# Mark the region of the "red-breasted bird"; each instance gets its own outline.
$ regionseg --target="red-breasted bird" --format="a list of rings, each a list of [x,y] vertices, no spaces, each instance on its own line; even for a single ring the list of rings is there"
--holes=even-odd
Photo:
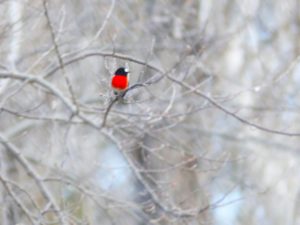
[[[111,85],[111,86],[113,90],[115,95],[117,95],[124,91],[128,88],[129,82],[129,71],[127,68],[121,67],[115,71],[113,78],[112,76]]]

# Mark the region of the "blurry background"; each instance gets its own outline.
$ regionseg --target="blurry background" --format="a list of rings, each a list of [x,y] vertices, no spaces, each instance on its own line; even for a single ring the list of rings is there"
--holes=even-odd
[[[268,0],[216,1],[194,0],[177,1],[97,0],[48,0],[1,0],[0,6],[0,224],[105,224],[141,225],[148,224],[279,225],[300,223],[299,167],[300,105],[300,38],[300,2],[296,0],[274,1]],[[144,85],[128,91],[123,101],[117,102],[108,110],[112,97],[109,80],[118,66],[127,66],[131,72],[130,83]]]

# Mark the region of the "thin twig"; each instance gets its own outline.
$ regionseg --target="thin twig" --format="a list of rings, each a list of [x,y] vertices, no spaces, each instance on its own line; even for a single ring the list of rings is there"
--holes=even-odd
[[[2,111],[8,113],[17,117],[26,118],[24,119],[32,120],[43,121],[56,122],[68,124],[68,123],[73,124],[82,124],[82,122],[80,121],[76,121],[61,117],[57,116],[53,117],[49,116],[42,116],[26,114],[16,111],[6,108],[0,108],[0,112]]]
[[[72,115],[75,115],[83,121],[91,126],[96,129],[100,129],[100,126],[95,123],[81,113],[76,111],[76,107],[73,103],[69,101],[69,99],[64,96],[61,91],[54,86],[46,80],[40,77],[38,77],[31,75],[19,73],[4,72],[0,73],[0,78],[6,78],[20,80],[22,81],[27,80],[30,82],[33,82],[45,88],[62,101],[67,108],[71,111]]]
[[[53,26],[52,26],[49,14],[47,5],[48,1],[47,0],[43,0],[44,13],[47,21],[47,24],[49,28],[51,34],[51,38],[54,46],[54,49],[58,59],[59,65],[60,70],[61,70],[68,88],[70,94],[72,99],[73,104],[76,106],[76,111],[73,113],[77,113],[78,109],[74,92],[70,81],[65,71],[65,68],[63,60],[57,43],[56,36]]]
[[[118,101],[119,97],[120,96],[117,96],[112,99],[114,100],[111,100],[104,114],[102,122],[101,127],[105,127],[106,123],[107,117],[113,105]]]
[[[147,191],[150,194],[151,198],[159,208],[167,214],[178,218],[184,218],[193,217],[198,214],[196,214],[189,211],[187,211],[181,210],[177,208],[172,208],[163,204],[158,196],[153,189],[144,178],[142,174],[143,173],[139,173],[140,169],[132,159],[126,153],[126,151],[120,151],[132,170],[135,176],[141,183]],[[124,148],[120,143],[120,142],[115,139],[116,138],[111,135],[109,135],[111,140],[115,140],[114,141],[117,145],[119,149],[124,149]]]
[[[38,224],[35,220],[33,215],[31,213],[27,208],[25,205],[13,191],[9,185],[8,184],[7,180],[1,175],[0,176],[0,181],[3,185],[7,192],[18,206],[24,213],[31,223],[31,224],[36,225]]]
[[[119,99],[123,99],[125,97],[126,93],[136,88],[140,87],[144,87],[147,85],[140,83],[139,84],[135,84],[126,89],[124,92],[119,93],[119,95],[115,96],[110,102],[104,114],[101,126],[102,129],[106,124],[106,121],[109,113],[112,107]]]

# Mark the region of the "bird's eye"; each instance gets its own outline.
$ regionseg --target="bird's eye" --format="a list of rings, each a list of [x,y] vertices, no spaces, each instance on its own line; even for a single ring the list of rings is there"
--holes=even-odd
[[[128,68],[125,68],[125,72],[128,73],[129,72]]]

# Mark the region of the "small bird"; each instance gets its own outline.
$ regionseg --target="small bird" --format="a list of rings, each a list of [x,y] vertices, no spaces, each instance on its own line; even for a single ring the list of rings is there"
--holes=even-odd
[[[129,84],[129,72],[128,68],[123,67],[119,67],[115,72],[113,77],[112,78],[111,82],[111,86],[113,90],[115,95],[118,95],[127,89]]]

